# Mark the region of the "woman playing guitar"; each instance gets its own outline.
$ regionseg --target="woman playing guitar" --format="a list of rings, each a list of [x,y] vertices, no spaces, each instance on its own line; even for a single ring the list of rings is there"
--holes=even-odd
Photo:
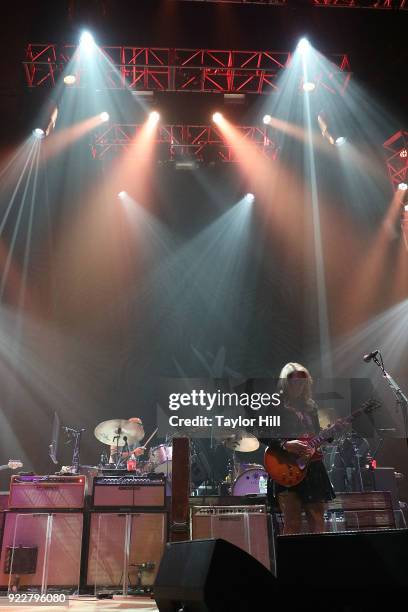
[[[305,511],[309,532],[317,532],[324,531],[324,518],[325,502],[336,497],[321,457],[313,461],[314,451],[303,438],[318,433],[320,429],[317,407],[311,396],[313,382],[309,371],[303,366],[297,363],[288,363],[282,369],[279,382],[282,408],[281,417],[282,428],[292,437],[271,440],[267,443],[271,450],[282,449],[295,455],[308,459],[312,459],[305,477],[298,485],[286,487],[273,481],[274,494],[278,501],[284,519],[284,534],[301,533],[301,522],[302,510]]]

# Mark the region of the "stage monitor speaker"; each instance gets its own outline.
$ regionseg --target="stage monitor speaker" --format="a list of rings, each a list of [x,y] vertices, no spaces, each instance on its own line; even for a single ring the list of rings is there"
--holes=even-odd
[[[83,521],[83,513],[65,513],[61,512],[52,514],[52,523],[48,522],[49,513],[23,514],[9,511],[5,513],[5,518],[0,565],[0,587],[7,587],[9,583],[9,574],[12,551],[20,551],[13,555],[13,573],[21,574],[19,582],[20,587],[37,587],[42,584],[44,563],[46,552],[47,525],[51,527],[51,535],[48,562],[48,578],[47,583],[49,587],[57,587],[78,588],[80,573]]]
[[[167,543],[154,586],[154,597],[160,612],[174,612],[182,609],[191,612],[248,612],[252,610],[265,610],[277,592],[277,580],[263,565],[244,551],[223,539],[210,539]]]
[[[360,591],[376,593],[380,589],[387,588],[391,596],[397,588],[408,589],[408,529],[386,529],[380,530],[333,533],[305,534],[277,536],[277,569],[279,584],[289,590],[298,589],[300,585],[308,588],[325,589],[338,593]]]

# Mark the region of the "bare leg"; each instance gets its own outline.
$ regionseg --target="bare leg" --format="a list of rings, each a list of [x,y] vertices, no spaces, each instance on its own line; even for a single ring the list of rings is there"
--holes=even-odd
[[[325,532],[324,513],[326,505],[324,502],[315,502],[311,503],[304,504],[305,511],[309,528],[312,533]]]
[[[296,493],[288,491],[278,494],[278,500],[281,512],[282,512],[284,523],[284,529],[283,534],[286,535],[300,533],[301,531],[301,526],[302,504],[300,499]]]

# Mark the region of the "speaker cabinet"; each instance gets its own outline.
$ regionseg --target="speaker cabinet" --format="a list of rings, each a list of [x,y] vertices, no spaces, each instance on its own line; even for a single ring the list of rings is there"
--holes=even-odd
[[[0,565],[0,585],[7,587],[9,583],[9,575],[7,571],[10,567],[12,549],[20,549],[13,561],[14,574],[21,574],[19,582],[20,587],[31,586],[38,586],[42,585],[44,559],[46,551],[47,524],[51,534],[49,552],[48,577],[47,582],[48,586],[69,587],[77,588],[79,583],[81,558],[83,519],[82,513],[55,513],[51,515],[51,522],[48,521],[48,514],[44,513],[32,514],[20,514],[9,511],[5,513],[5,518]],[[26,561],[29,557],[36,560],[31,564]]]
[[[179,542],[167,544],[154,586],[155,600],[160,612],[173,612],[184,606],[190,612],[237,612],[253,610],[266,610],[268,602],[272,602],[277,589],[277,582],[273,575],[258,561],[241,549],[222,539]]]
[[[128,588],[153,585],[167,538],[167,513],[101,513],[95,512],[91,514],[89,542],[87,580],[87,584],[96,588],[113,587],[122,588],[125,574],[127,573]],[[126,561],[127,550],[129,555]]]
[[[250,554],[268,569],[270,569],[270,562],[268,528],[268,517],[265,506],[197,506],[192,509],[192,539],[221,538],[231,543]]]

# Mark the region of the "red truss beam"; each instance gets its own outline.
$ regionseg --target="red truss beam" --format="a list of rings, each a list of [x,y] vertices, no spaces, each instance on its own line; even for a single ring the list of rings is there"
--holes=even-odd
[[[397,189],[399,184],[403,182],[408,183],[408,131],[400,130],[391,136],[383,145],[387,153],[387,158],[386,160],[389,176],[394,189]]]
[[[98,83],[99,88],[160,91],[259,94],[265,94],[278,89],[278,76],[291,62],[291,53],[286,51],[253,51],[169,48],[154,48],[122,46],[99,47],[110,62],[101,63],[103,83]],[[68,45],[57,46],[50,44],[37,45],[29,44],[26,53],[25,70],[28,87],[53,87],[76,50],[76,46]],[[332,63],[332,71],[313,76],[317,87],[322,87],[332,92],[343,93],[350,79],[350,63],[347,54],[336,54],[328,57]],[[86,69],[86,63],[79,58],[75,86],[86,87],[88,83],[92,83],[92,73]]]
[[[311,0],[314,6],[322,7],[341,8],[369,9],[384,10],[408,10],[408,4],[407,0]]]
[[[181,0],[179,1],[202,2],[212,3],[229,4],[252,4],[263,5],[284,6],[289,3],[288,0]]]
[[[225,140],[219,129],[214,125],[158,125],[156,133],[155,143],[160,161],[168,162],[187,158],[202,162],[209,161],[238,162],[236,155],[233,149]],[[124,150],[132,152],[132,144],[143,124],[113,124],[97,135],[91,144],[91,151],[94,159],[102,159],[106,157],[112,157]],[[236,126],[242,137],[248,142],[256,146],[262,154],[271,159],[276,159],[278,151],[275,142],[270,139],[267,126],[260,127],[254,126]]]
[[[408,10],[408,0],[305,0],[311,7],[340,8],[369,9],[385,10],[387,9],[396,10]],[[295,0],[174,0],[177,1],[202,2],[225,4],[250,4],[274,6],[295,6],[300,2]]]

